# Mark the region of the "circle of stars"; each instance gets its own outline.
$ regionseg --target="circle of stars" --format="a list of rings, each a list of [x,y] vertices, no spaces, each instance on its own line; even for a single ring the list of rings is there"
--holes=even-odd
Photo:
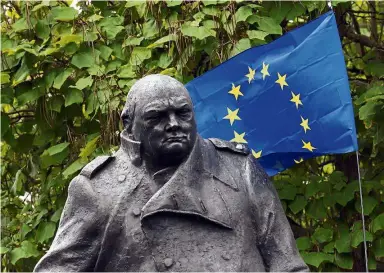
[[[233,110],[227,107],[227,115],[223,119],[228,119],[232,127],[236,120],[242,120],[239,116],[239,108]],[[274,82],[278,85],[283,92],[285,88],[290,86],[287,82],[287,74],[281,75],[278,71],[277,76],[277,80]],[[296,93],[291,90],[291,97],[290,102],[294,103],[297,110],[299,110],[299,106],[302,107],[304,106],[302,102],[300,97],[300,93]],[[236,85],[232,82],[232,88],[228,93],[234,96],[237,102],[240,96],[244,96],[240,89],[241,89],[241,85]],[[245,132],[239,133],[236,131],[234,131],[234,138],[230,141],[238,143],[248,143],[245,137]],[[247,79],[249,84],[255,80],[256,70],[249,66],[248,67],[248,72],[245,76]],[[300,115],[301,121],[300,125],[303,129],[305,134],[311,129],[309,125],[309,119],[304,117]],[[268,69],[270,64],[262,63],[262,68],[260,72],[262,76],[262,80],[265,80],[266,78],[271,76]],[[302,139],[303,147],[301,148],[312,152],[317,149],[312,144],[310,141],[307,142]],[[252,155],[257,159],[262,156],[262,150],[256,151],[252,149]],[[304,161],[303,157],[293,161],[298,164]]]

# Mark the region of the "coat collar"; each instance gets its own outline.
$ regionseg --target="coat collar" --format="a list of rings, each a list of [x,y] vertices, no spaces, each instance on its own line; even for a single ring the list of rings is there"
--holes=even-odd
[[[221,192],[219,184],[224,184],[233,190],[238,190],[237,184],[224,164],[216,150],[213,146],[198,136],[193,149],[188,159],[178,168],[174,174],[165,185],[152,196],[142,209],[142,219],[159,212],[165,211],[177,213],[198,215],[206,219],[228,228],[232,228],[232,222],[231,213],[228,207],[225,198]]]

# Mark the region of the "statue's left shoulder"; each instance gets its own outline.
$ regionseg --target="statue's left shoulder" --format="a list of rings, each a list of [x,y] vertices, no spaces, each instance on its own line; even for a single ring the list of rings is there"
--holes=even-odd
[[[227,150],[236,153],[244,155],[249,155],[250,151],[247,145],[239,143],[226,141],[216,138],[208,138],[209,141],[219,150]]]

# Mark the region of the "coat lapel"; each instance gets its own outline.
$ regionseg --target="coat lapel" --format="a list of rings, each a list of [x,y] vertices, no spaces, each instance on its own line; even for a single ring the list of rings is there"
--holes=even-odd
[[[232,222],[231,213],[227,205],[228,204],[221,193],[220,188],[224,184],[233,190],[237,190],[237,184],[233,178],[221,163],[214,147],[199,137],[198,137],[194,147],[189,157],[186,162],[182,164],[170,179],[163,187],[152,196],[142,209],[142,219],[159,212],[170,212],[184,214],[191,214],[200,216],[208,220],[227,228],[232,228]]]

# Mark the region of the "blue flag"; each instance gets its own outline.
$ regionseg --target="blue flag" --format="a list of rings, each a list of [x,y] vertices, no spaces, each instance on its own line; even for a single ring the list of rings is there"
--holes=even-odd
[[[336,23],[333,12],[329,12],[312,21],[286,34],[271,43],[246,50],[186,84],[194,103],[198,129],[204,138],[215,137],[248,145],[252,153],[270,176],[274,175],[306,159],[322,155],[352,152],[358,149],[353,109],[347,73]]]

